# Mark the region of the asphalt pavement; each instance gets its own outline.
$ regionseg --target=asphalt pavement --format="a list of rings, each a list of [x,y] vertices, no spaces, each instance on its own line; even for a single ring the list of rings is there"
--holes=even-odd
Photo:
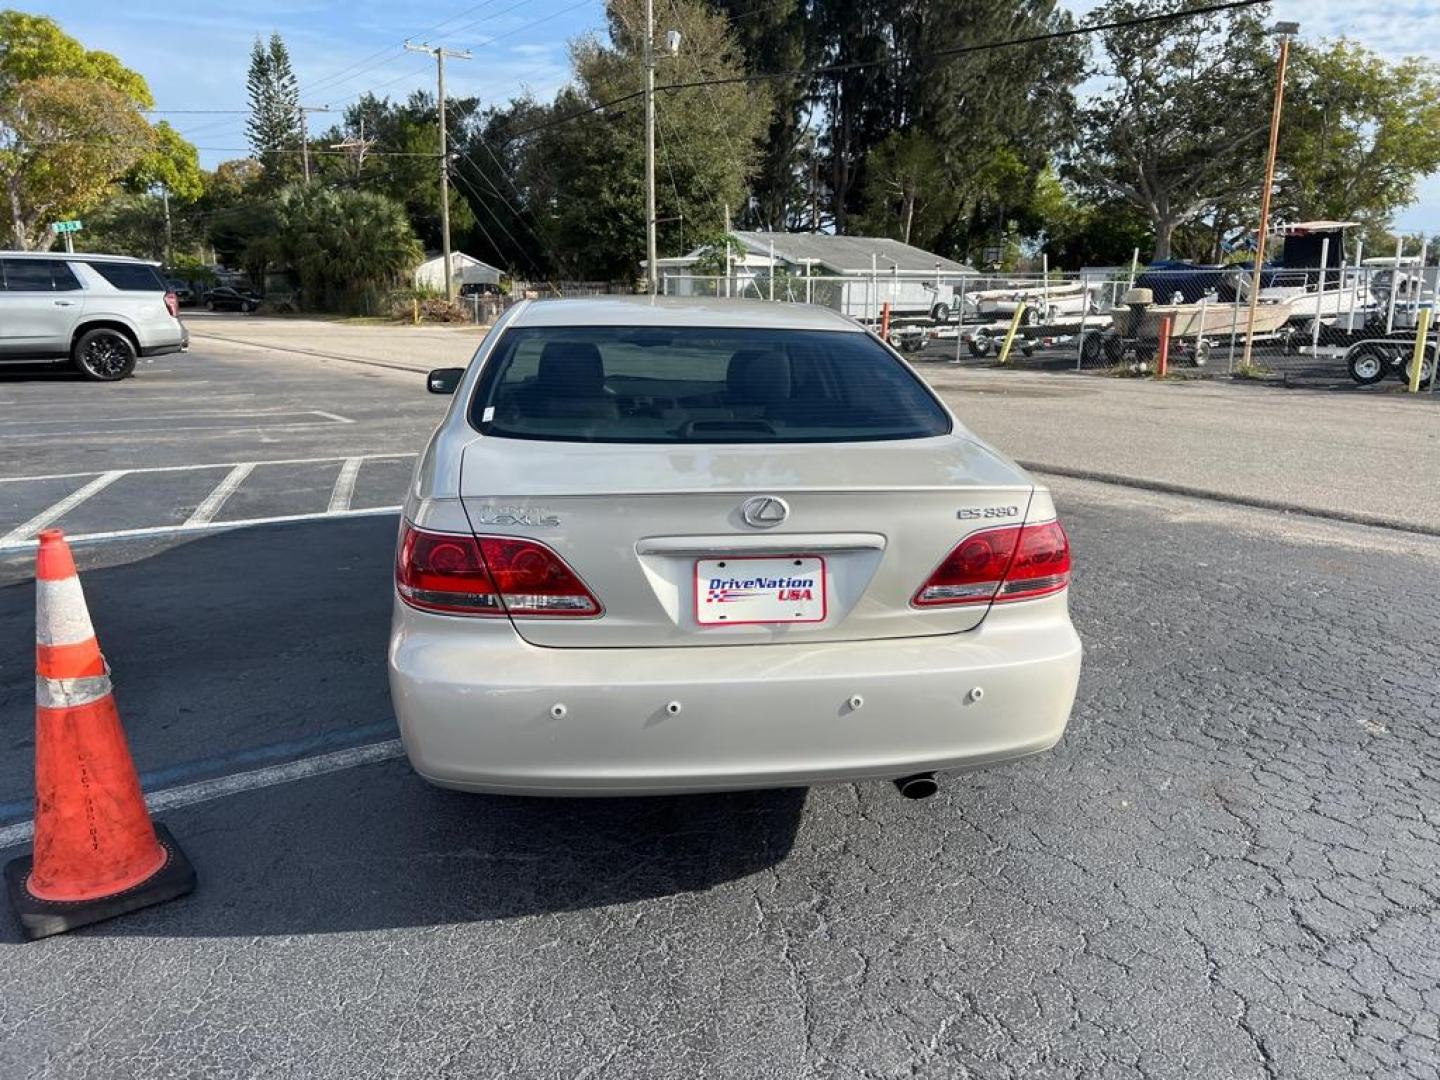
[[[397,755],[384,672],[394,518],[317,513],[278,523],[97,541],[78,548],[83,580],[136,758],[151,791],[187,793],[161,814],[198,869],[194,896],[59,938],[21,946],[13,920],[0,912],[0,1077],[854,1077],[1375,1078],[1440,1076],[1440,685],[1432,646],[1440,635],[1440,541],[1060,478],[1053,487],[1077,557],[1073,612],[1088,654],[1070,731],[1054,752],[1016,765],[947,779],[934,799],[910,804],[882,783],[718,796],[632,800],[535,800],[445,793],[422,784]],[[258,409],[325,409],[354,424],[191,434],[126,448],[125,466],[285,458],[413,452],[442,407],[413,376],[294,355],[199,349],[175,365],[171,384],[147,371],[118,390],[186,398],[187,377],[260,394]],[[28,817],[33,691],[33,591],[26,551],[0,554],[0,836]],[[109,468],[106,436],[76,429],[26,452],[25,469]],[[80,384],[0,378],[0,397],[67,407]]]
[[[422,374],[289,353],[196,348],[193,352],[142,361],[135,377],[113,385],[88,382],[62,368],[0,369],[0,552],[24,545],[44,526],[57,526],[80,538],[249,521],[380,511],[400,504],[417,452],[449,402],[425,392]],[[240,316],[209,316],[198,323],[222,326]]]

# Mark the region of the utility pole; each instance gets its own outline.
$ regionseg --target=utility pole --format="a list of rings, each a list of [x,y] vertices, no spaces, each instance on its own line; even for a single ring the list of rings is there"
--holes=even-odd
[[[448,140],[446,121],[446,100],[444,76],[444,61],[447,57],[455,59],[472,59],[472,54],[467,50],[451,50],[441,46],[415,45],[405,42],[406,51],[429,53],[435,57],[437,65],[437,95],[440,145],[440,199],[443,263],[444,261],[447,300],[452,302],[456,299],[451,260],[451,243],[449,213]]]
[[[173,239],[172,224],[168,188],[162,185],[161,189],[164,211],[165,233],[165,259],[167,268],[173,264]]]
[[[1294,22],[1278,22],[1273,30],[1280,38],[1280,48],[1269,141],[1260,212],[1255,258],[1255,266],[1250,288],[1249,313],[1241,362],[1242,370],[1250,367],[1252,360],[1254,325],[1261,286],[1271,200],[1290,41],[1299,31],[1299,24]]]
[[[355,151],[355,167],[357,180],[361,177],[365,157],[375,140],[365,138],[365,120],[363,116],[359,120],[359,133],[357,138],[348,137],[339,143],[331,144],[330,149],[344,152]]]
[[[656,294],[658,281],[656,223],[655,142],[655,100],[654,17],[653,0],[646,0],[645,17],[644,63],[645,71],[644,112],[646,167],[646,236],[648,292],[652,297]]]
[[[308,129],[307,115],[311,112],[331,112],[329,106],[316,106],[308,107],[303,105],[298,107],[301,131],[301,145],[304,180],[307,185],[311,178]]]

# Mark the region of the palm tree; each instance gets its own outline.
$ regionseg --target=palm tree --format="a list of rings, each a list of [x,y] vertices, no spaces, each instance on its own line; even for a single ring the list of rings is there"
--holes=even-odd
[[[273,241],[285,263],[297,274],[306,305],[326,309],[356,310],[370,305],[378,293],[404,283],[424,256],[401,204],[376,193],[298,185],[285,188],[273,202],[276,225]]]

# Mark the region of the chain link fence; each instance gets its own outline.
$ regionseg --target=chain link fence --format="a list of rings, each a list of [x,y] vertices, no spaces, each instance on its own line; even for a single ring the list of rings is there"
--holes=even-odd
[[[1109,268],[1072,273],[905,276],[895,273],[813,276],[775,273],[755,267],[727,276],[666,273],[660,291],[669,296],[728,297],[820,304],[887,331],[893,344],[925,360],[992,363],[1001,357],[1014,366],[1143,374],[1154,372],[1164,352],[1168,372],[1198,377],[1240,375],[1306,385],[1373,385],[1391,378],[1408,382],[1413,373],[1416,330],[1422,312],[1435,309],[1440,273],[1416,259],[1398,258],[1320,269],[1265,268],[1252,304],[1254,270],[1244,267]],[[1420,358],[1420,384],[1427,390],[1439,382],[1433,336]]]

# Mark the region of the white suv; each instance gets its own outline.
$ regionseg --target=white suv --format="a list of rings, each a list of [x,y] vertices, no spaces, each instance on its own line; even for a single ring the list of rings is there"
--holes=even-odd
[[[0,252],[0,364],[54,360],[71,362],[86,377],[100,381],[117,381],[131,374],[138,358],[187,350],[189,333],[178,318],[178,301],[156,264],[122,256],[11,252]]]

